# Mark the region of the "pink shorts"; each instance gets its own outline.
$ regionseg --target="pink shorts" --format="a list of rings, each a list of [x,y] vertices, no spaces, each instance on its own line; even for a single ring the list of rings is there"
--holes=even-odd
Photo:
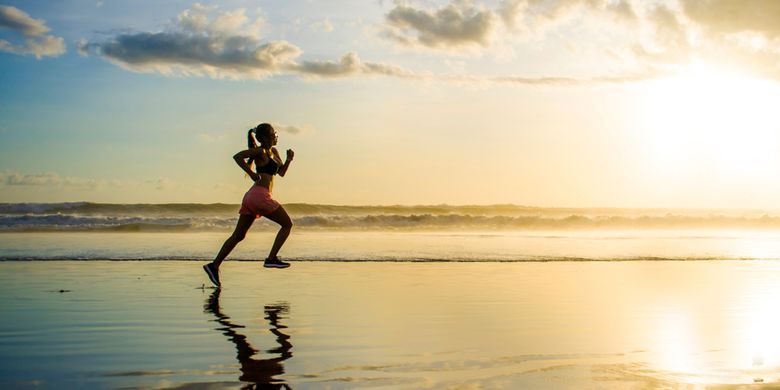
[[[245,215],[253,215],[256,217],[266,216],[274,211],[281,205],[272,198],[269,189],[265,187],[257,185],[253,185],[246,193],[242,201],[241,207],[238,214]]]

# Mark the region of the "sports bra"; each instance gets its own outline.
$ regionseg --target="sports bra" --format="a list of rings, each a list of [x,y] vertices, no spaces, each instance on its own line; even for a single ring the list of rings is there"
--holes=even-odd
[[[257,167],[257,172],[258,174],[263,173],[273,175],[277,174],[279,169],[279,165],[273,158],[269,157],[268,161],[265,165]]]

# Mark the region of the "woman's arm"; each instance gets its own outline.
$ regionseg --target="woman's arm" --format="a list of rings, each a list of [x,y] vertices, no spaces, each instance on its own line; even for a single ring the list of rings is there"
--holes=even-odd
[[[287,151],[287,158],[283,165],[279,168],[278,174],[283,177],[286,173],[288,169],[290,164],[294,157],[294,153],[293,150],[289,149]],[[281,162],[281,156],[280,156],[278,151],[274,147],[273,152]]]
[[[253,181],[259,180],[259,175],[251,170],[251,168],[246,160],[250,158],[256,158],[257,160],[266,161],[268,157],[263,153],[261,153],[261,148],[254,148],[241,151],[235,154],[233,158],[239,166],[243,170],[248,174]],[[258,161],[254,163],[262,165],[262,163]]]

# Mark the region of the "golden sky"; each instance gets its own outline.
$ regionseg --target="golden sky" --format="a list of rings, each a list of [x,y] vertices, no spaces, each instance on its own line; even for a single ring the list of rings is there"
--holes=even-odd
[[[230,157],[245,146],[246,130],[261,122],[272,122],[280,132],[279,148],[295,148],[296,159],[288,175],[275,185],[279,201],[342,204],[512,204],[560,206],[780,208],[779,122],[774,105],[780,96],[780,2],[769,0],[684,0],[654,1],[602,0],[409,1],[264,1],[176,2],[84,0],[63,2],[7,1],[0,8],[0,202],[238,202],[249,183]]]

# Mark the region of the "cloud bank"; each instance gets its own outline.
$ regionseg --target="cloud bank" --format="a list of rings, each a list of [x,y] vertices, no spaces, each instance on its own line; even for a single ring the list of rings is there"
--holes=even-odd
[[[197,4],[181,13],[160,31],[121,33],[102,41],[81,41],[79,53],[98,56],[128,70],[175,76],[203,76],[218,79],[262,79],[282,75],[290,75],[308,79],[333,79],[367,76],[383,76],[403,79],[469,83],[497,83],[517,85],[577,85],[633,82],[660,77],[696,60],[731,64],[780,81],[780,0],[660,0],[656,1],[622,0],[501,0],[491,8],[466,0],[456,0],[434,9],[403,0],[393,3],[380,22],[381,35],[400,48],[429,51],[438,55],[477,56],[484,59],[483,53],[511,52],[506,58],[520,59],[517,64],[523,69],[526,50],[550,40],[563,43],[571,53],[550,53],[550,75],[532,76],[523,72],[502,75],[442,74],[411,70],[394,64],[364,61],[354,50],[337,58],[307,59],[302,48],[286,40],[267,40],[260,34],[267,22],[260,16],[251,17],[244,9],[228,10]],[[597,66],[586,72],[578,72],[572,62],[586,52]],[[45,26],[28,18],[26,22],[13,24],[17,30],[40,34]]]
[[[13,43],[0,38],[0,51],[8,52],[21,55],[33,55],[40,60],[43,57],[56,57],[66,52],[66,46],[63,38],[46,34],[51,30],[46,26],[45,21],[38,19],[34,19],[20,9],[10,6],[0,6],[0,29],[4,29],[12,31],[16,35],[21,35],[23,38],[23,43]]]
[[[56,173],[51,172],[47,172],[31,174],[22,174],[18,172],[6,170],[7,171],[0,171],[0,185],[11,187],[66,187],[84,189],[94,189],[106,187],[113,187],[118,188],[123,186],[122,182],[118,180],[91,179],[75,177],[63,177]]]
[[[23,174],[17,171],[8,170],[0,171],[0,188],[10,189],[11,188],[36,188],[40,187],[51,188],[66,188],[74,190],[81,190],[88,191],[125,188],[136,188],[140,186],[146,186],[161,191],[165,191],[174,190],[181,187],[178,183],[166,177],[160,177],[156,179],[150,179],[142,181],[133,180],[103,179],[97,179],[67,176],[62,176],[53,172],[43,172],[28,174]]]
[[[524,44],[552,38],[567,39],[575,52],[590,44],[597,47],[605,58],[624,68],[627,75],[585,77],[592,80],[629,79],[643,72],[649,77],[689,63],[695,59],[730,64],[749,69],[758,74],[780,80],[780,0],[666,0],[650,1],[628,0],[503,0],[492,9],[475,7],[469,1],[456,1],[434,10],[398,0],[384,16],[385,36],[402,48],[413,48],[448,53],[473,54],[475,49],[484,53],[500,47],[522,50]],[[592,43],[575,33],[587,32],[605,42]],[[529,80],[524,77],[507,77],[513,79],[542,83],[545,78]]]
[[[85,55],[93,53],[129,70],[139,72],[154,72],[166,75],[197,76],[206,76],[219,79],[263,79],[275,75],[290,74],[316,78],[335,78],[359,75],[392,75],[398,77],[407,77],[413,74],[399,67],[378,63],[362,62],[356,53],[347,53],[338,60],[299,60],[304,50],[286,40],[264,41],[259,33],[264,23],[263,18],[249,19],[244,9],[223,12],[216,8],[197,4],[190,9],[184,11],[163,31],[120,34],[106,41],[98,42],[81,41],[79,52]]]

